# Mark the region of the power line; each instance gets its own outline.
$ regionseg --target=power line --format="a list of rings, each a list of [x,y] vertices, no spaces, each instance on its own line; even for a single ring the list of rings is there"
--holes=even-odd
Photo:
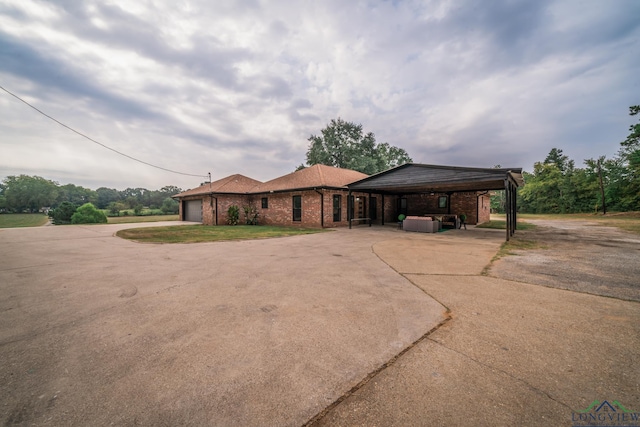
[[[207,175],[201,175],[185,173],[176,171],[152,164],[123,153],[100,142],[82,133],[63,123],[32,105],[25,100],[1,86],[0,89],[19,100],[39,113],[62,126],[75,133],[91,141],[92,142],[118,154],[140,163],[165,171],[186,176],[201,177],[207,177]]]

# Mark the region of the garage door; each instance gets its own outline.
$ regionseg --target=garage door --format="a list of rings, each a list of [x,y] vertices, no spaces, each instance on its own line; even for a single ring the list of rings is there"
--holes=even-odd
[[[184,221],[202,222],[202,200],[190,200],[184,202]]]

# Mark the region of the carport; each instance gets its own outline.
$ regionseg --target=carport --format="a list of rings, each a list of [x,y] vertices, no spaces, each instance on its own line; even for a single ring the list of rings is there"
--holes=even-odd
[[[420,194],[430,194],[439,193],[449,195],[460,192],[486,192],[500,190],[505,190],[506,232],[507,242],[516,230],[516,189],[523,185],[522,168],[479,168],[433,165],[408,163],[355,182],[348,185],[349,195],[348,199],[350,202],[352,192],[362,192],[381,195],[384,210],[385,195],[402,196]],[[350,217],[352,209],[346,209]],[[352,218],[348,217],[350,229]],[[384,214],[381,222],[384,226]]]

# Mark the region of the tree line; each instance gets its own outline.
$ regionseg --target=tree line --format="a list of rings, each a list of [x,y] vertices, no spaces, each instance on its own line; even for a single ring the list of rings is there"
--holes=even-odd
[[[170,197],[183,191],[175,186],[166,186],[156,190],[150,190],[143,188],[128,188],[122,191],[110,188],[102,187],[94,190],[72,184],[61,185],[56,182],[37,176],[19,175],[6,177],[0,184],[0,212],[28,212],[35,213],[46,207],[54,209],[65,203],[72,206],[78,207],[90,202],[99,209],[107,209],[115,216],[121,211],[129,209],[135,214],[140,214],[143,208],[160,209],[164,213],[178,213],[178,202]]]
[[[576,213],[618,211],[616,212],[640,211],[640,122],[630,126],[630,134],[620,145],[619,152],[612,158],[608,159],[604,156],[584,160],[584,167],[576,167],[575,162],[564,155],[562,149],[552,148],[544,161],[535,163],[532,172],[522,172],[526,185],[518,189],[518,210],[524,213]],[[492,199],[492,210],[499,212],[504,212],[504,192],[498,192]],[[640,115],[640,106],[630,106],[630,116]]]
[[[618,152],[611,160],[602,155],[596,159],[585,159],[583,168],[579,167],[558,148],[553,148],[542,162],[536,162],[531,173],[523,171],[525,186],[518,189],[518,204],[520,212],[531,213],[570,213],[602,211],[627,211],[640,210],[640,122],[630,126],[630,134],[621,144]],[[161,209],[163,213],[178,213],[178,203],[170,197],[183,190],[174,186],[165,186],[158,190],[150,190],[143,188],[128,188],[124,191],[103,187],[93,190],[71,184],[64,185],[36,176],[19,175],[6,177],[0,184],[0,212],[37,212],[43,207],[55,208],[66,202],[65,208],[77,207],[90,203],[101,209],[107,209],[114,215],[128,208],[139,215],[143,208]],[[360,171],[369,175],[412,161],[406,150],[384,143],[377,143],[373,133],[364,133],[362,125],[338,119],[330,122],[318,135],[310,135],[305,165],[300,165],[298,169],[317,164],[321,164]],[[494,211],[504,212],[504,192],[497,192],[492,198],[491,206]],[[630,116],[640,115],[640,106],[630,106]]]

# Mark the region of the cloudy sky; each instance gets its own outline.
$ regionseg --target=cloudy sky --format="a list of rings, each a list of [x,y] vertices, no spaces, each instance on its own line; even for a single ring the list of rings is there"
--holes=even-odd
[[[209,171],[215,180],[237,172],[264,181],[293,171],[305,158],[309,138],[337,117],[360,124],[379,141],[405,148],[415,162],[477,167],[522,167],[528,171],[554,147],[560,148],[580,166],[585,158],[615,154],[634,119],[628,116],[628,106],[640,103],[640,0],[428,1],[304,1],[58,0],[52,1],[0,0],[0,85],[61,122],[120,152],[162,167],[197,176],[175,174],[143,165],[106,149],[51,121],[4,91],[0,91],[0,179],[8,175],[27,174],[92,188],[160,187],[173,184],[185,189],[197,186]]]

